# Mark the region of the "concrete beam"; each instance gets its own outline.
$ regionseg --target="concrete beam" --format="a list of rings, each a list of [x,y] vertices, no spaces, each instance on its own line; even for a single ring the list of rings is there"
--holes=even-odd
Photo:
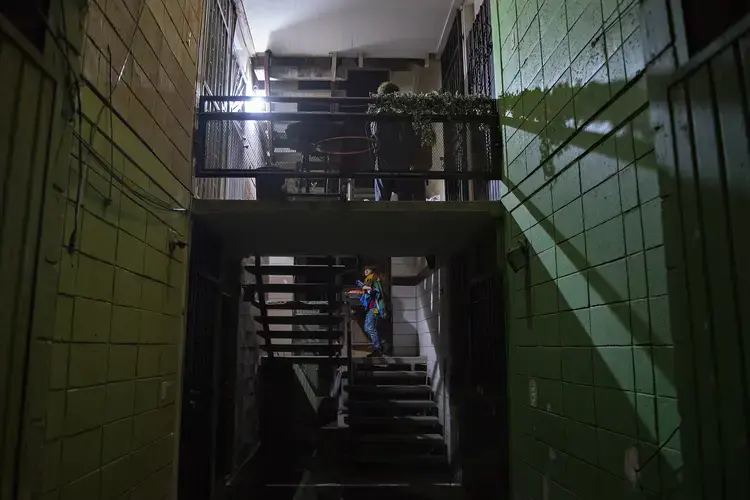
[[[278,81],[293,81],[306,80],[329,81],[333,79],[332,62],[332,57],[312,57],[274,56],[272,60],[270,75],[271,79]],[[349,70],[363,69],[397,71],[410,71],[414,66],[425,67],[426,59],[365,58],[336,56],[336,68],[335,81],[346,80]],[[263,73],[265,54],[258,54],[252,58],[253,68]],[[258,79],[263,80],[263,75],[258,73]]]
[[[327,201],[295,202],[196,200],[194,208],[195,220],[212,228],[215,234],[223,239],[226,250],[236,256],[258,253],[268,255],[343,255],[404,256],[449,255],[475,244],[476,238],[490,230],[498,221],[498,214],[494,213],[492,203],[477,202],[455,203],[399,202],[388,203]],[[369,225],[379,237],[375,241],[355,237],[357,229]]]

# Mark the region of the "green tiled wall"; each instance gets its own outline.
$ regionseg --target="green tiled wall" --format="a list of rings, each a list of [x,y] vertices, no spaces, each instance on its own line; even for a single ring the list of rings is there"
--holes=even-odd
[[[35,52],[0,18],[0,69],[22,92],[21,104],[5,103],[14,111],[0,118],[0,151],[17,155],[0,169],[0,186],[13,190],[12,203],[3,201],[2,231],[11,229],[22,238],[0,238],[1,276],[15,283],[13,288],[3,285],[7,303],[19,304],[9,318],[0,314],[0,339],[5,347],[7,340],[16,352],[2,351],[14,365],[0,382],[12,391],[12,397],[3,397],[3,454],[0,498],[12,498],[14,459],[18,459],[18,497],[66,500],[173,498],[179,423],[180,369],[188,249],[172,248],[171,242],[189,241],[190,177],[189,157],[194,89],[195,28],[202,2],[149,2],[141,14],[131,56],[126,56],[125,43],[136,27],[137,5],[120,0],[89,4],[86,10],[74,2],[53,3],[49,22],[59,34],[67,27],[68,44],[47,43],[44,53]],[[181,66],[165,56],[151,59],[160,85],[152,86],[142,71],[146,43],[180,53]],[[88,84],[106,94],[110,79],[116,79],[124,60],[128,63],[111,101],[130,126],[110,113]],[[70,73],[80,63],[84,69],[79,78],[82,121],[78,127],[78,98]],[[168,116],[162,131],[147,110],[162,117],[162,108],[178,112],[183,120]],[[81,208],[76,219],[80,167],[86,166]],[[81,155],[75,133],[94,149]],[[111,67],[101,55],[112,51]],[[62,23],[59,8],[66,9],[66,22]],[[18,100],[18,95],[8,92],[6,99]],[[98,118],[99,133],[90,132]],[[181,98],[181,107],[167,105]],[[18,442],[18,458],[11,452]],[[21,428],[20,440],[12,433]]]
[[[493,24],[497,56],[496,75],[503,111],[504,173],[508,191],[502,201],[508,212],[506,232],[507,248],[524,239],[531,247],[529,265],[517,274],[508,269],[510,283],[508,317],[512,484],[513,498],[553,499],[651,498],[675,490],[681,462],[679,422],[673,371],[673,342],[670,321],[660,199],[644,74],[639,1],[626,0],[494,0]],[[654,460],[648,460],[661,444],[665,445]]]
[[[188,238],[187,213],[162,210],[146,202],[116,181],[110,183],[109,173],[89,155],[89,184],[85,196],[75,252],[69,253],[67,246],[75,224],[75,203],[79,161],[74,152],[68,169],[60,174],[60,191],[53,194],[66,209],[59,247],[59,283],[54,328],[43,341],[50,350],[51,369],[46,400],[47,405],[42,492],[60,498],[117,498],[128,493],[136,499],[139,485],[149,491],[149,498],[160,498],[172,491],[179,410],[176,403],[180,385],[178,376],[183,327],[183,310],[187,251],[170,249],[170,240]],[[117,170],[138,193],[154,196],[175,207],[189,207],[189,192],[178,182],[136,136],[115,117],[114,135],[117,146],[113,152]],[[102,103],[89,91],[83,91],[83,112],[93,122]],[[108,144],[109,126],[99,137]],[[90,125],[84,121],[83,136],[88,137]]]

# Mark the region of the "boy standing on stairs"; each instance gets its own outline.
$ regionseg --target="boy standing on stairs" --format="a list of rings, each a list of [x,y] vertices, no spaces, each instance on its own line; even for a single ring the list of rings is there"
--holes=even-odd
[[[380,278],[375,272],[372,265],[367,265],[364,270],[364,275],[365,279],[361,286],[363,293],[360,300],[366,314],[365,318],[364,329],[372,341],[373,351],[368,357],[379,357],[388,352],[388,343],[379,339],[378,328],[380,321],[387,318],[385,298]]]

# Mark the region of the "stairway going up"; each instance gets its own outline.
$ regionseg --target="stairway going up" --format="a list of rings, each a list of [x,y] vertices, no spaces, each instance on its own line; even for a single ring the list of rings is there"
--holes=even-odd
[[[345,385],[346,415],[344,419],[349,429],[349,450],[351,462],[372,479],[387,481],[433,482],[440,481],[451,482],[447,456],[447,449],[439,416],[439,409],[432,390],[424,358],[389,358],[358,358],[352,362],[352,370]]]
[[[246,270],[255,275],[255,283],[245,286],[244,297],[259,309],[259,314],[254,318],[260,326],[256,333],[266,341],[261,347],[269,357],[283,357],[294,362],[309,363],[332,361],[340,358],[343,345],[343,323],[341,291],[341,275],[347,268],[337,263],[334,257],[327,258],[328,264],[304,265],[264,265],[260,256],[256,256],[254,265],[246,266]],[[278,300],[268,299],[274,295],[281,295],[287,298]]]

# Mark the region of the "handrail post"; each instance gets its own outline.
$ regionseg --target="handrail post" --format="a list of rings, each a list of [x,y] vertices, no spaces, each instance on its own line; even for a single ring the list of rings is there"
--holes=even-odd
[[[351,308],[350,304],[346,303],[345,308],[345,321],[344,332],[346,336],[347,347],[348,363],[348,375],[349,385],[354,386],[353,352],[353,345],[351,331]]]

